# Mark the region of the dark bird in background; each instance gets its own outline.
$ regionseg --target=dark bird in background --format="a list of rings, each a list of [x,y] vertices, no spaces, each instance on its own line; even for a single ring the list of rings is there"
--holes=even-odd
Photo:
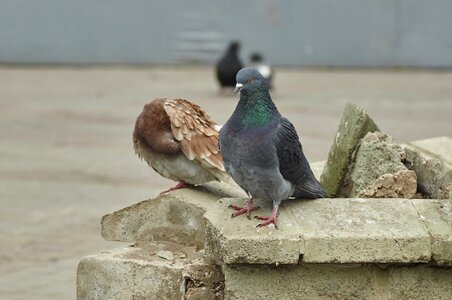
[[[133,135],[133,142],[135,151],[139,157],[143,159],[158,173],[162,176],[180,182],[174,187],[161,193],[164,193],[194,185],[216,180],[226,181],[229,177],[225,171],[218,144],[220,126],[208,116],[206,112],[197,105],[187,100],[179,99],[158,98],[145,105],[142,112],[137,118]]]
[[[265,79],[270,89],[272,88],[272,80],[274,76],[274,72],[272,68],[269,64],[265,63],[264,59],[262,55],[256,52],[250,55],[250,62],[249,67],[253,67],[257,69]]]
[[[220,131],[220,148],[226,170],[240,187],[247,192],[250,198],[244,207],[234,205],[230,206],[236,210],[233,216],[244,214],[249,218],[252,211],[259,209],[253,205],[253,198],[259,198],[273,202],[272,214],[268,217],[256,217],[264,221],[257,226],[265,226],[271,223],[277,225],[278,208],[281,202],[291,197],[312,199],[327,197],[326,193],[315,177],[304,154],[296,131],[292,123],[280,114],[270,96],[266,80],[257,69],[248,67],[241,70],[237,75],[236,91],[240,91],[240,99],[236,108],[232,115]]]
[[[219,60],[217,64],[216,69],[217,78],[222,88],[229,87],[234,87],[236,83],[235,80],[238,72],[243,66],[239,58],[238,54],[240,47],[240,43],[236,41],[232,41],[229,45],[227,50],[224,56]]]

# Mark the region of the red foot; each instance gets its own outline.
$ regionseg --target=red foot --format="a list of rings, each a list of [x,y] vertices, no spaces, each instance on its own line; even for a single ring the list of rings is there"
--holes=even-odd
[[[228,207],[236,210],[232,215],[231,217],[235,217],[244,214],[246,214],[247,218],[250,219],[251,213],[251,212],[259,209],[260,207],[256,206],[258,207],[253,206],[253,198],[250,198],[244,207],[240,207],[233,204]]]
[[[176,186],[167,190],[161,192],[160,195],[171,192],[176,190],[183,189],[191,186],[189,185],[191,184],[188,184],[184,182],[179,182]]]
[[[255,227],[261,227],[266,226],[272,223],[273,223],[276,229],[278,229],[277,224],[278,208],[273,208],[272,211],[271,215],[267,217],[268,216],[257,216],[256,218],[260,220],[264,220],[265,221],[260,223]]]

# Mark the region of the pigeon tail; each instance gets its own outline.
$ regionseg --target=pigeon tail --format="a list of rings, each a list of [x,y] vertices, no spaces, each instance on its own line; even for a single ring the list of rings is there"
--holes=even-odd
[[[304,181],[295,185],[295,190],[293,196],[296,198],[305,198],[309,199],[326,198],[328,197],[328,195],[324,189],[314,176],[312,174],[312,177],[302,180]]]

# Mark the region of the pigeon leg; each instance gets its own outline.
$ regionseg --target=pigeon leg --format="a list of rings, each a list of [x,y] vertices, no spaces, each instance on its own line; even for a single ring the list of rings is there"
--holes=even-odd
[[[228,207],[235,210],[231,217],[235,217],[244,214],[246,214],[247,218],[250,219],[251,213],[251,212],[259,209],[261,207],[257,206],[254,206],[253,203],[253,198],[251,197],[247,202],[244,207],[240,207],[236,205],[232,204]]]
[[[191,185],[187,183],[180,181],[182,182],[180,182],[174,187],[167,190],[161,192],[160,195],[171,192],[172,191],[173,191],[186,188],[191,186]]]
[[[277,224],[278,211],[278,207],[273,207],[272,211],[270,216],[257,216],[256,218],[260,220],[261,220],[265,221],[260,223],[255,227],[261,227],[269,225],[271,223],[273,223],[276,229],[278,229]]]

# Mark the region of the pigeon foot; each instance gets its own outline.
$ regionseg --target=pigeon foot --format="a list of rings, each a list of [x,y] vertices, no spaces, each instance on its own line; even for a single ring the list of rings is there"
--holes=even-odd
[[[179,182],[176,186],[167,190],[161,192],[160,195],[164,194],[177,190],[186,188],[191,186],[190,184],[183,182]]]
[[[236,217],[243,214],[246,214],[247,218],[250,219],[251,219],[251,212],[259,209],[261,207],[257,206],[254,206],[253,203],[253,198],[250,198],[243,208],[236,205],[232,204],[228,207],[233,209],[236,211],[230,216],[232,217]]]
[[[275,228],[278,229],[277,222],[278,213],[278,209],[274,207],[270,216],[257,216],[254,218],[265,221],[260,223],[255,227],[260,227],[267,226],[272,223],[273,225],[274,223]]]

